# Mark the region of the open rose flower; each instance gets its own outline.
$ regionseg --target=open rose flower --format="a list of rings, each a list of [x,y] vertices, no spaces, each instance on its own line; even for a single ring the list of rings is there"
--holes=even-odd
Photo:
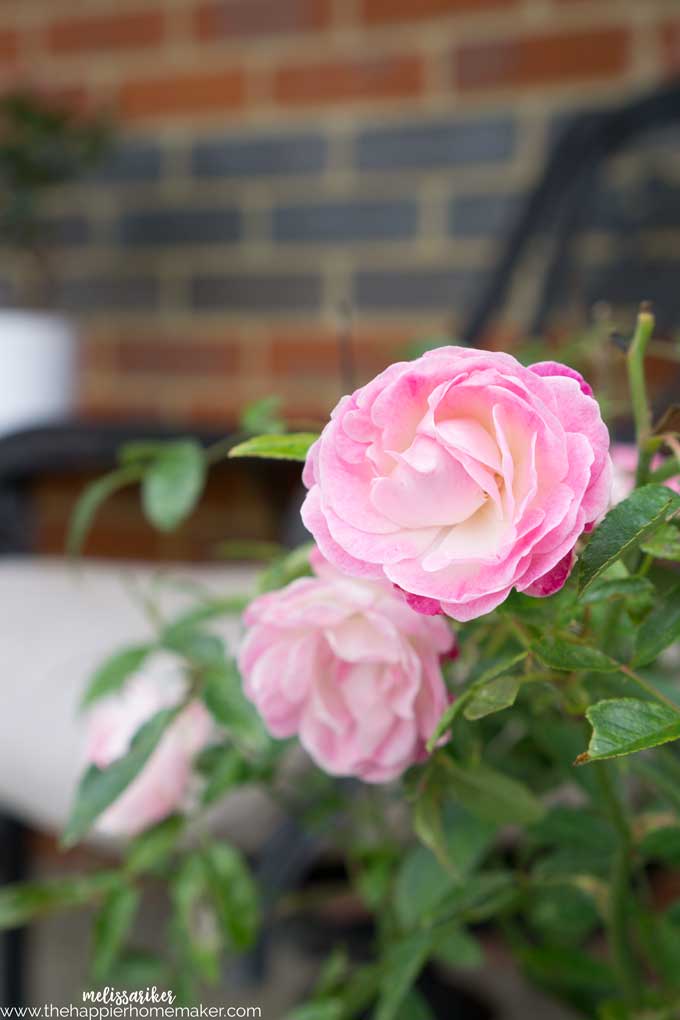
[[[440,656],[451,652],[455,640],[444,620],[415,614],[389,583],[355,580],[340,573],[316,551],[311,558],[316,576],[294,581],[285,588],[256,598],[244,614],[249,629],[239,657],[245,692],[255,704],[272,735],[282,738],[298,734],[303,746],[322,769],[334,775],[357,776],[368,782],[388,782],[426,755],[426,744],[449,700],[440,670]]]
[[[208,743],[213,731],[209,714],[200,702],[191,702],[168,728],[144,768],[122,794],[99,819],[98,830],[108,835],[135,835],[182,807],[190,787],[193,757]],[[127,684],[123,691],[96,704],[89,714],[86,754],[87,761],[104,769],[126,754],[137,731],[159,711],[177,704],[182,694],[182,686],[175,673],[152,668]]]
[[[615,443],[612,447],[611,452],[613,467],[613,481],[611,493],[611,504],[615,505],[630,495],[635,487],[635,481],[638,457],[637,447],[631,443]],[[665,481],[664,484],[675,491],[680,493],[680,474]],[[651,468],[656,469],[662,466],[664,459],[661,455],[657,455],[652,461]]]
[[[551,361],[525,367],[510,355],[451,346],[431,351],[415,361],[394,364],[365,386],[339,402],[323,432],[309,452],[303,477],[309,491],[302,510],[303,520],[327,558],[345,572],[364,578],[385,578],[404,591],[416,610],[433,613],[442,611],[463,622],[492,611],[514,588],[533,596],[547,596],[561,588],[571,571],[575,542],[608,507],[611,476],[608,433],[590,388],[576,371]]]

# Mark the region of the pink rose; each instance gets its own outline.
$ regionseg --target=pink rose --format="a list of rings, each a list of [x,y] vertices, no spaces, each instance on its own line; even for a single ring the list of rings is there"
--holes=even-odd
[[[246,695],[253,701],[271,733],[280,739],[298,733],[301,743],[321,768],[334,775],[355,775],[369,782],[386,782],[400,775],[407,767],[426,756],[426,743],[449,701],[438,658],[451,651],[455,639],[444,620],[416,614],[388,583],[358,580],[342,575],[315,551],[312,561],[316,576],[297,580],[283,589],[258,597],[246,611],[245,620],[249,628],[239,659]]]
[[[617,443],[612,446],[611,453],[613,465],[613,481],[611,495],[611,505],[615,505],[629,496],[634,489],[638,457],[637,447],[631,443]],[[680,493],[680,475],[676,475],[663,483],[668,487]],[[660,467],[665,459],[661,456],[657,455],[652,462],[652,470]]]
[[[550,361],[526,368],[508,354],[453,347],[436,349],[412,362],[396,363],[354,394],[343,398],[308,456],[303,477],[309,491],[302,510],[303,519],[325,556],[343,571],[366,578],[386,578],[404,591],[419,611],[442,611],[463,622],[489,612],[504,600],[513,588],[534,596],[547,596],[562,587],[572,567],[574,545],[583,531],[599,518],[608,505],[611,476],[608,433],[589,385],[575,371]]]
[[[109,835],[134,835],[154,824],[181,807],[188,792],[192,775],[192,759],[206,745],[212,734],[212,725],[209,714],[200,702],[195,701],[188,705],[168,728],[144,768],[126,790],[99,819],[98,830]],[[155,669],[128,683],[121,693],[101,701],[91,710],[88,721],[87,761],[104,769],[126,754],[137,731],[156,713],[178,703],[182,690],[175,674],[161,676]]]

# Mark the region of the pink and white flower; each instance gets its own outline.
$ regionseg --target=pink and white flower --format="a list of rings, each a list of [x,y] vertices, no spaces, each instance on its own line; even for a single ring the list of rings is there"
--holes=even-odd
[[[444,612],[462,622],[490,612],[515,588],[533,596],[547,596],[564,585],[573,564],[575,543],[608,507],[611,479],[608,433],[590,387],[576,371],[552,361],[525,367],[510,355],[451,346],[434,350],[412,362],[395,363],[367,385],[339,402],[322,434],[309,452],[303,477],[309,491],[302,509],[303,520],[326,557],[344,572],[368,579],[386,579],[402,590],[420,612]]]
[[[260,596],[249,606],[244,619],[249,628],[239,658],[246,696],[255,704],[270,732],[279,739],[297,734],[303,746],[322,769],[334,775],[357,776],[368,782],[387,782],[426,756],[426,744],[449,701],[440,668],[440,657],[452,652],[455,640],[445,620],[416,614],[388,582],[360,580],[342,575],[316,551],[311,555],[315,576],[296,580],[281,590]]]
[[[192,760],[211,738],[214,729],[209,714],[200,702],[194,701],[187,706],[169,726],[143,769],[117,800],[107,809],[98,822],[98,831],[111,836],[133,836],[182,807],[189,791],[192,777]],[[127,753],[138,730],[158,712],[179,703],[183,688],[174,666],[172,671],[152,667],[128,683],[120,693],[97,702],[89,714],[86,753],[87,761],[104,769]]]

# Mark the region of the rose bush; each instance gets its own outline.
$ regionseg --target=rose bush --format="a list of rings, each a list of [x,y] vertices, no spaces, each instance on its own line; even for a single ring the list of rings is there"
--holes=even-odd
[[[427,353],[416,361],[397,363],[337,405],[328,424],[309,453],[303,478],[309,490],[301,515],[325,556],[345,573],[368,578],[386,578],[404,591],[412,606],[425,614],[442,611],[462,622],[489,612],[504,600],[513,588],[532,596],[549,596],[563,585],[571,570],[577,540],[608,507],[611,478],[608,432],[590,388],[577,372],[551,361],[524,367],[509,354],[446,346]]]
[[[424,759],[426,744],[449,701],[440,668],[440,656],[450,653],[456,640],[443,620],[425,617],[413,611],[387,582],[359,580],[342,575],[315,550],[310,558],[316,576],[296,580],[284,588],[261,596],[251,603],[244,617],[249,629],[239,657],[245,692],[257,707],[272,735],[281,738],[298,734],[302,744],[319,766],[333,775],[356,776],[368,782],[384,782],[395,778],[414,762]]]
[[[175,527],[194,509],[209,467],[226,454],[306,461],[305,519],[320,544],[288,551],[246,542],[245,555],[272,560],[237,596],[196,588],[196,601],[168,620],[158,597],[158,578],[143,600],[153,632],[145,643],[120,650],[95,672],[83,699],[93,705],[90,758],[62,838],[72,846],[96,825],[138,834],[114,867],[88,875],[19,884],[0,890],[0,928],[20,925],[60,905],[99,904],[93,944],[92,980],[124,988],[132,975],[173,987],[183,1002],[202,1000],[204,983],[220,981],[225,956],[254,945],[260,921],[267,931],[256,952],[313,924],[324,942],[337,926],[337,945],[304,1004],[285,1020],[432,1020],[460,1010],[455,986],[461,966],[485,968],[475,984],[485,1016],[496,999],[504,1016],[507,981],[495,982],[495,969],[512,955],[518,975],[589,1020],[670,1020],[679,1014],[680,913],[669,892],[680,845],[680,701],[677,665],[680,642],[680,457],[677,408],[649,410],[643,361],[655,322],[644,307],[625,355],[630,399],[605,391],[621,374],[599,372],[610,407],[632,407],[636,452],[614,450],[619,472],[611,509],[608,434],[583,376],[552,361],[524,367],[510,355],[448,347],[391,368],[340,403],[322,434],[286,433],[269,404],[250,411],[242,425],[249,438],[202,447],[197,441],[144,442],[121,451],[121,468],[86,492],[74,518],[71,547],[79,544],[104,493],[139,481],[144,513],[162,531]],[[285,816],[250,864],[212,823],[214,807],[256,786]],[[148,879],[167,888],[167,918],[158,955],[140,954],[134,922]],[[594,352],[591,332],[569,350],[586,372],[624,354],[617,348]],[[269,738],[297,736],[318,764],[299,778],[286,761],[289,745]],[[237,664],[221,630],[223,616],[245,612],[246,633]],[[525,1012],[543,1016],[545,1001],[522,989]],[[148,677],[165,651],[173,654],[173,673]],[[430,997],[434,979],[453,983]],[[569,577],[578,541],[580,563]],[[336,774],[367,782],[335,782]]]

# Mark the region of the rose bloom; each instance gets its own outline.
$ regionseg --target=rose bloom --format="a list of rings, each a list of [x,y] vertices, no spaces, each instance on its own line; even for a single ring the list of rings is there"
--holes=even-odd
[[[613,465],[613,481],[611,495],[611,504],[615,505],[631,494],[635,487],[635,477],[637,468],[638,454],[637,447],[630,443],[617,443],[612,446],[611,454]],[[663,482],[668,487],[680,493],[680,474]],[[651,468],[655,469],[662,466],[664,458],[658,454],[652,461]]]
[[[451,346],[431,351],[414,361],[393,364],[370,383],[340,401],[321,435],[309,451],[303,477],[309,491],[302,509],[303,520],[327,558],[345,572],[365,578],[385,578],[403,590],[414,608],[428,613],[444,612],[464,622],[493,610],[515,588],[531,596],[548,596],[563,586],[572,568],[575,542],[608,508],[611,478],[608,433],[591,389],[577,372],[555,362],[542,362],[526,368],[510,355]]]
[[[426,744],[449,701],[440,668],[440,657],[453,650],[454,638],[444,619],[417,615],[388,583],[359,580],[341,574],[316,551],[311,555],[315,576],[296,580],[281,590],[260,596],[246,610],[245,621],[249,628],[239,659],[246,695],[253,701],[271,733],[278,739],[298,734],[302,745],[321,768],[334,775],[353,776],[376,783],[389,781],[426,756]]]
[[[195,701],[189,704],[167,729],[145,766],[123,793],[102,815],[97,825],[98,831],[110,836],[135,835],[182,807],[189,791],[192,774],[192,760],[211,738],[213,731],[210,715],[200,702]],[[178,682],[176,665],[171,673],[152,668],[128,683],[121,692],[95,704],[89,714],[86,753],[87,762],[104,769],[126,754],[137,731],[159,711],[177,704],[181,697],[183,685]]]

